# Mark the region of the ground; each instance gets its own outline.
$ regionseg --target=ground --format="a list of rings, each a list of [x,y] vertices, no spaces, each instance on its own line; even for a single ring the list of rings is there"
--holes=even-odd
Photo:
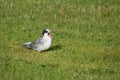
[[[120,0],[0,0],[0,80],[58,80],[119,80],[120,78]],[[53,41],[51,48],[49,50],[42,52],[38,52],[33,50],[27,49],[22,46],[23,42],[32,41],[42,36],[42,32],[44,28],[48,28],[52,31]]]

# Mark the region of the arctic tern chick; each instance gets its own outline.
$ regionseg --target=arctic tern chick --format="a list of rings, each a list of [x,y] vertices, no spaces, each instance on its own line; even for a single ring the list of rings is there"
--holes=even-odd
[[[39,52],[49,49],[52,43],[51,31],[49,29],[45,29],[42,33],[43,37],[42,38],[38,38],[38,39],[32,42],[27,42],[23,44],[24,47],[29,48],[35,50]]]

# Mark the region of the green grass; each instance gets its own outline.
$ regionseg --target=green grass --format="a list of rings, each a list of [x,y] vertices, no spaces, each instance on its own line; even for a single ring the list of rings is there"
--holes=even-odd
[[[0,0],[0,80],[58,80],[120,80],[120,0]],[[29,41],[32,41],[37,38],[41,36],[41,31],[46,28],[52,29],[53,42],[52,46],[48,51],[39,53],[39,52],[22,47],[22,43]]]

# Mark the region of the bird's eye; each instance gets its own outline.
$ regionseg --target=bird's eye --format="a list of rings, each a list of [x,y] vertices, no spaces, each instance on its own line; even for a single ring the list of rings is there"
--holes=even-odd
[[[48,33],[48,31],[45,31],[45,33]]]

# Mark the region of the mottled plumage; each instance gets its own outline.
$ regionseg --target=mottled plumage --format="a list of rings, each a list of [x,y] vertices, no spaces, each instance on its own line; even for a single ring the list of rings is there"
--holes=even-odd
[[[23,44],[24,47],[32,49],[39,51],[39,52],[47,49],[51,46],[52,40],[51,35],[51,31],[48,29],[46,29],[42,32],[43,36],[42,38],[38,38],[38,39],[32,42],[27,42]]]

